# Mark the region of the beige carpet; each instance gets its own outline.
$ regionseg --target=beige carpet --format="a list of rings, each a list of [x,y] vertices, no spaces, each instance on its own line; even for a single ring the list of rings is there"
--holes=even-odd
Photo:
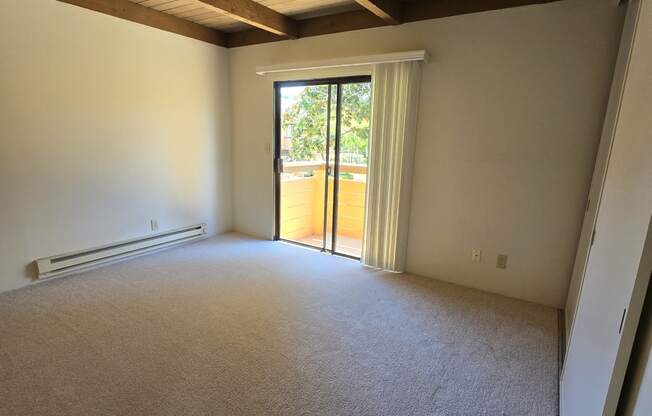
[[[57,279],[0,295],[0,415],[435,415],[555,415],[557,406],[557,370],[558,338],[556,310],[423,278],[370,271],[354,261],[279,243],[227,235],[71,277]]]

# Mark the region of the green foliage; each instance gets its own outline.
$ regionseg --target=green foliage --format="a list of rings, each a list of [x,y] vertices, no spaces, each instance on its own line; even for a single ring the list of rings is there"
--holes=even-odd
[[[343,172],[345,173],[340,173],[339,178],[342,179],[346,179],[350,180],[354,179],[354,175],[348,172]]]
[[[305,161],[318,159],[325,160],[327,119],[328,94],[329,85],[306,87],[299,93],[295,102],[285,110],[282,120],[282,127],[283,131],[290,134],[291,140],[290,159],[297,161]],[[340,159],[342,163],[367,163],[368,152],[370,106],[371,89],[369,83],[357,83],[342,85],[342,118],[340,148]],[[331,93],[331,143],[334,144],[336,117],[336,87],[333,85]]]

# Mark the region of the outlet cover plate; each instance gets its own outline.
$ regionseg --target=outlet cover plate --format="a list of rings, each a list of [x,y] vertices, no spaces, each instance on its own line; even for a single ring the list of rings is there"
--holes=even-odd
[[[501,269],[505,269],[507,266],[507,262],[508,256],[504,254],[498,254],[497,257],[496,267]]]

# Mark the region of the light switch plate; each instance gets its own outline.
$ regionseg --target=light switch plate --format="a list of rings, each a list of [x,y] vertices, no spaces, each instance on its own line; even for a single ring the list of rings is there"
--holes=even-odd
[[[481,250],[477,249],[473,249],[475,250],[472,250],[472,261],[475,262],[480,262],[481,260]]]

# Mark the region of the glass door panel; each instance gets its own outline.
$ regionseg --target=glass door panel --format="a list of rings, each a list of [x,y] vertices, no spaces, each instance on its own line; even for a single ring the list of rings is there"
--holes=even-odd
[[[329,85],[281,86],[280,93],[280,202],[279,235],[281,239],[289,240],[323,249],[324,241],[324,232],[323,223],[325,200],[325,187],[329,100]]]
[[[336,212],[336,241],[335,252],[356,257],[361,256],[364,221],[365,197],[366,190],[370,124],[371,86],[369,82],[341,84],[340,111],[340,117],[338,167],[338,186]]]

